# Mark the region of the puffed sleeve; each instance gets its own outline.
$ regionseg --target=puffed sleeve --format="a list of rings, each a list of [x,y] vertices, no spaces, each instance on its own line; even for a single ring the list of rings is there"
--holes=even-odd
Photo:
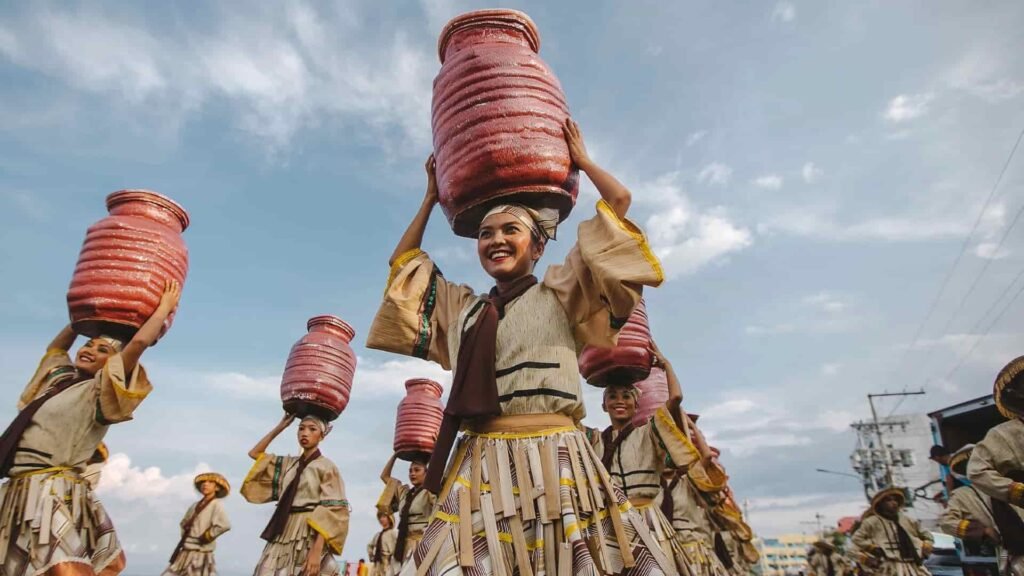
[[[376,506],[377,510],[382,513],[391,514],[399,510],[399,503],[404,495],[408,492],[408,488],[397,479],[392,477],[385,482],[385,487],[378,499]]]
[[[383,301],[372,323],[366,344],[368,348],[386,351],[430,360],[438,363],[447,370],[451,369],[447,338],[449,329],[457,323],[458,316],[467,303],[475,298],[472,289],[464,285],[457,285],[446,280],[438,268],[422,250],[415,249],[404,254],[395,261],[391,269]]]
[[[666,456],[670,458],[677,467],[690,466],[700,461],[700,454],[690,440],[676,425],[668,411],[664,406],[659,406],[651,417],[647,427],[650,443],[656,452],[659,461],[664,461]]]
[[[99,397],[96,418],[99,423],[106,425],[131,420],[133,412],[152,390],[152,386],[142,365],[138,363],[130,375],[125,373],[123,361],[121,354],[109,357],[104,367],[96,376]]]
[[[970,512],[970,500],[973,496],[969,487],[962,487],[955,490],[952,494],[945,510],[939,519],[939,527],[943,533],[963,539],[972,540],[981,538],[985,525]]]
[[[270,502],[278,500],[284,489],[282,483],[285,471],[289,468],[296,458],[291,456],[279,456],[268,453],[264,453],[259,456],[246,476],[240,489],[240,493],[248,502],[257,504]]]
[[[70,373],[74,371],[74,365],[66,351],[59,349],[49,349],[41,359],[36,371],[26,386],[18,401],[17,408],[21,410],[41,393],[47,389],[55,379]]]
[[[572,247],[563,264],[549,267],[543,281],[557,296],[570,321],[574,326],[577,343],[606,347],[614,346],[618,332],[640,300],[643,286],[657,287],[664,280],[661,264],[649,246],[642,230],[628,219],[619,218],[605,200],[597,203],[597,215],[579,225],[577,244]]]
[[[1007,476],[1004,471],[1019,467],[1019,463],[1015,461],[1014,453],[1003,433],[1004,424],[989,430],[984,439],[977,444],[971,455],[968,465],[968,475],[973,485],[991,497],[1018,506],[1024,506],[1024,483],[1016,482]]]
[[[722,466],[716,462],[711,461],[707,467],[703,460],[699,460],[688,468],[687,473],[694,486],[702,493],[715,493],[719,492],[725,488],[728,478]]]
[[[220,500],[216,500],[210,504],[213,508],[211,518],[211,526],[203,533],[203,541],[211,542],[232,528],[225,509]]]
[[[323,537],[328,547],[334,555],[338,555],[342,553],[349,529],[350,508],[349,503],[345,496],[344,484],[339,471],[332,462],[328,465],[317,468],[320,479],[320,501],[310,515],[308,522],[309,526]]]

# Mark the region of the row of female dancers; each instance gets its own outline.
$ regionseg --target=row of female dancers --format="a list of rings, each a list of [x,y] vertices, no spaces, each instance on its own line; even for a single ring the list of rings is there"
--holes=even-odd
[[[587,431],[576,352],[584,345],[609,346],[647,288],[660,285],[664,274],[641,229],[626,217],[632,200],[629,190],[588,156],[578,125],[568,119],[563,130],[573,160],[601,193],[594,215],[579,225],[577,241],[561,264],[550,266],[541,281],[533,273],[549,242],[556,238],[557,212],[514,203],[493,206],[481,221],[475,243],[482,268],[496,283],[485,295],[448,280],[421,247],[426,224],[438,200],[433,158],[427,160],[428,187],[421,205],[391,256],[385,297],[369,331],[367,347],[431,360],[455,372],[441,428],[431,460],[410,467],[411,487],[391,479],[389,465],[379,509],[401,515],[390,560],[381,541],[374,551],[381,571],[409,576],[440,576],[446,572],[530,576],[724,574],[726,569],[714,545],[735,534],[736,558],[752,558],[751,535],[725,485],[725,475],[713,451],[680,408],[679,384],[661,352],[655,354],[671,375],[672,397],[645,425],[630,425],[638,393],[630,382],[614,382],[605,390],[604,405],[614,424],[604,432]],[[4,481],[0,509],[0,565],[5,576],[28,574],[118,574],[126,560],[110,520],[84,477],[88,463],[110,425],[128,420],[152,388],[139,360],[176,306],[181,288],[170,282],[155,313],[128,343],[105,337],[91,338],[71,361],[68,353],[76,336],[68,327],[54,340],[21,399],[20,412],[0,440]],[[268,542],[254,572],[257,576],[334,575],[347,535],[350,509],[337,466],[318,451],[330,424],[308,415],[298,425],[299,456],[274,456],[265,449],[294,419],[288,414],[249,452],[255,462],[240,490],[248,501],[278,503],[262,537]],[[173,574],[212,574],[214,540],[229,527],[204,520],[218,516],[217,496],[227,492],[227,481],[213,474],[196,483],[204,495],[182,522],[182,538],[168,571]],[[708,526],[719,522],[719,540]]]

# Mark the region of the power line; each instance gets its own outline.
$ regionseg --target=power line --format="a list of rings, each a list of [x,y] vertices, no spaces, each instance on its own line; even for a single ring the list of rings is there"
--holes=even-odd
[[[1014,295],[987,327],[980,337],[978,337],[967,352],[962,356],[958,362],[946,375],[947,380],[960,369],[981,343],[988,335],[992,329],[1005,314],[1006,314],[1017,299],[1024,291],[1024,285],[1023,283]],[[1024,276],[1024,269],[1014,280],[1015,283],[1019,277]]]

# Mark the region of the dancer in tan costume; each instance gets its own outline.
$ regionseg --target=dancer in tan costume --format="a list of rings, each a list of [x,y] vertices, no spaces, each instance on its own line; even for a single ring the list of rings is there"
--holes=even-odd
[[[216,539],[229,530],[231,526],[221,501],[230,491],[229,483],[222,475],[215,473],[204,473],[196,476],[193,483],[202,496],[200,500],[190,506],[181,522],[181,534],[179,542],[171,556],[168,568],[164,571],[163,576],[216,576],[214,553],[216,546]]]

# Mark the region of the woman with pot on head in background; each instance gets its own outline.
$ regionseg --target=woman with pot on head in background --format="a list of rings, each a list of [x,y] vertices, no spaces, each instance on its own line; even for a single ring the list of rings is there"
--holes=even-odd
[[[422,538],[437,500],[436,495],[424,488],[429,458],[429,453],[417,454],[409,464],[409,485],[405,485],[399,480],[391,476],[394,464],[398,455],[393,455],[382,472],[380,477],[386,486],[377,503],[378,514],[398,512],[399,516],[394,553],[394,572],[396,573],[411,555]]]
[[[249,451],[249,456],[256,461],[243,483],[240,493],[251,503],[278,502],[273,515],[260,537],[267,541],[253,576],[337,576],[339,569],[333,556],[341,554],[348,533],[350,510],[340,472],[333,462],[321,454],[318,446],[331,430],[330,424],[315,415],[302,416],[297,431],[298,442],[302,452],[300,456],[277,456],[266,452],[267,447],[296,418],[286,413],[279,423]]]
[[[157,308],[127,344],[106,336],[91,338],[77,353],[74,361],[67,355],[77,336],[69,325],[55,337],[18,402],[19,413],[0,438],[0,474],[8,479],[0,488],[0,572],[6,576],[72,574],[115,575],[125,568],[125,556],[109,518],[83,474],[111,424],[127,421],[153,388],[139,362],[144,351],[156,342],[168,316],[176,309],[181,287],[174,281],[167,283]]]
[[[395,547],[397,542],[398,532],[394,525],[394,520],[391,512],[382,512],[378,510],[376,515],[382,530],[375,534],[369,543],[367,549],[370,560],[370,576],[388,576],[397,572],[395,556]]]
[[[576,353],[585,344],[613,346],[617,332],[641,297],[642,287],[659,285],[663,274],[640,229],[624,217],[632,199],[629,191],[588,157],[577,125],[568,119],[563,129],[573,162],[591,178],[601,196],[595,217],[579,225],[578,240],[563,264],[549,267],[542,282],[532,275],[549,239],[554,239],[557,213],[520,204],[493,205],[478,225],[477,251],[482,267],[497,283],[486,296],[446,279],[420,247],[427,222],[438,197],[432,156],[427,162],[428,188],[421,207],[393,253],[385,297],[369,334],[368,347],[429,359],[455,372],[438,439],[424,485],[440,499],[422,540],[402,574],[438,575],[451,570],[476,570],[480,575],[503,574],[513,566],[521,575],[615,573],[642,575],[675,571],[622,493],[614,486],[577,424],[585,416]],[[465,431],[448,469],[445,464],[460,427]]]
[[[602,455],[602,463],[609,473],[614,484],[619,487],[637,510],[651,532],[655,534],[665,555],[674,559],[676,569],[682,574],[692,574],[684,549],[674,538],[674,530],[671,523],[655,501],[662,495],[661,475],[668,459],[678,466],[687,467],[703,459],[711,463],[713,456],[709,450],[702,454],[681,430],[683,416],[681,412],[682,393],[674,371],[657,346],[652,342],[653,366],[665,369],[668,386],[668,399],[664,405],[659,406],[647,422],[635,427],[632,420],[636,414],[640,391],[633,382],[610,379],[603,392],[603,409],[609,416],[612,424],[601,433],[596,451]]]
[[[163,576],[216,576],[214,553],[216,546],[215,540],[231,528],[228,518],[221,501],[230,492],[230,485],[224,476],[210,472],[197,475],[193,483],[202,498],[190,506],[181,522],[181,534],[180,539],[169,560],[170,565],[163,571]]]

